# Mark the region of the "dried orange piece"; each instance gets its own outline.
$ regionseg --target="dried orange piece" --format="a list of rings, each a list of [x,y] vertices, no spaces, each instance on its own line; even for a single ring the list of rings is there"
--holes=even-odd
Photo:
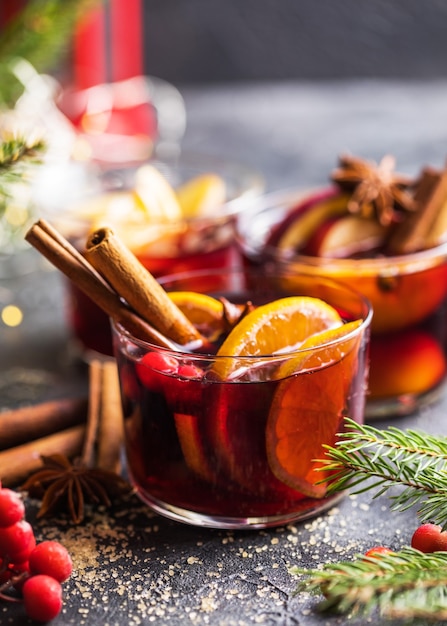
[[[310,337],[302,346],[303,352],[282,366],[280,374],[287,376],[280,384],[274,396],[266,426],[266,445],[268,462],[272,471],[277,478],[289,486],[310,497],[323,498],[327,490],[325,484],[316,484],[324,478],[324,473],[317,470],[322,465],[316,461],[324,456],[323,444],[334,445],[337,434],[342,427],[346,398],[349,387],[357,369],[358,346],[362,336],[354,331],[363,323],[358,320]]]

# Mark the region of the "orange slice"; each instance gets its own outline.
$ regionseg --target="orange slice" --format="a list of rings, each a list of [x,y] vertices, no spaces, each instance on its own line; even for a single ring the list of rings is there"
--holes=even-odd
[[[188,291],[178,291],[176,292],[169,292],[169,296],[185,315],[203,335],[212,340],[214,336],[219,336],[222,332],[224,327],[223,306],[222,302],[210,296],[200,293]]]
[[[171,299],[194,324],[201,324],[208,323],[212,324],[222,319],[223,310],[223,306],[222,302],[208,295],[189,291],[175,291],[167,293]]]
[[[280,384],[273,399],[266,426],[266,445],[268,462],[274,475],[285,484],[310,497],[321,498],[326,495],[326,485],[321,482],[325,474],[317,469],[322,465],[315,459],[321,459],[324,455],[323,445],[334,445],[337,434],[342,427],[346,398],[357,371],[358,348],[362,335],[355,332],[363,321],[358,320],[310,337],[302,346],[304,352],[283,365],[279,372],[286,377]]]
[[[156,168],[148,164],[142,166],[137,170],[135,178],[135,187],[134,191],[136,197],[146,212],[149,220],[172,221],[181,219],[182,213],[174,190],[166,178]]]
[[[249,313],[234,327],[221,346],[217,354],[218,357],[232,357],[232,358],[218,358],[213,369],[221,379],[227,379],[244,367],[243,362],[234,357],[273,355],[299,348],[303,341],[313,335],[322,331],[341,326],[343,322],[336,310],[328,304],[318,298],[301,296],[293,296],[280,299],[258,307]]]
[[[180,205],[183,217],[188,218],[210,215],[225,202],[227,193],[225,181],[219,176],[213,173],[206,173],[193,178],[177,188],[176,193],[178,204]]]

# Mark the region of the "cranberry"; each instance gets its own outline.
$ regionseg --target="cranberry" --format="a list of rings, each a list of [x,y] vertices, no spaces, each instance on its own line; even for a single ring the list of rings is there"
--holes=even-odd
[[[412,536],[411,545],[413,548],[425,553],[429,553],[437,551],[447,551],[447,531],[442,531],[442,526],[431,523],[425,523],[418,527]]]
[[[41,574],[29,577],[24,584],[22,591],[24,604],[27,615],[32,619],[42,622],[50,621],[58,615],[62,608],[62,589],[60,583],[55,579],[50,576]]]
[[[375,558],[380,558],[381,555],[390,554],[394,552],[390,549],[384,546],[377,546],[368,550],[365,554],[366,557]]]
[[[32,526],[25,520],[21,520],[6,528],[0,528],[0,556],[7,557],[13,562],[20,563],[28,559],[29,554],[35,545],[35,539]]]
[[[68,579],[72,571],[72,562],[69,554],[65,547],[56,541],[45,541],[38,544],[32,551],[29,556],[29,565],[31,574],[45,574],[55,578],[58,582],[63,582]]]
[[[161,392],[165,378],[162,374],[175,374],[178,369],[178,361],[173,357],[160,352],[147,352],[136,365],[136,369],[137,375],[143,385],[152,391]]]
[[[18,493],[8,488],[0,489],[0,527],[5,528],[14,524],[22,519],[25,514],[25,507],[22,499]]]

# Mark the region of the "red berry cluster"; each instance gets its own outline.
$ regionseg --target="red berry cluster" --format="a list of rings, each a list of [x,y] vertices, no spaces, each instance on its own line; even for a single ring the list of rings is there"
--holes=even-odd
[[[3,488],[0,482],[0,600],[16,602],[23,602],[27,616],[36,621],[46,622],[57,616],[62,608],[62,590],[61,583],[68,579],[72,571],[72,561],[66,549],[57,541],[44,541],[37,544],[31,524],[25,520],[25,507],[19,494],[11,489]]]

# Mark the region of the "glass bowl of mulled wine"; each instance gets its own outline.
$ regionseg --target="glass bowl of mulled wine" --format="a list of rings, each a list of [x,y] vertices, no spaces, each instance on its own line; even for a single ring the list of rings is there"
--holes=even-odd
[[[447,268],[447,171],[424,166],[418,175],[411,177],[395,173],[393,157],[385,157],[379,164],[354,157],[341,157],[338,167],[330,174],[330,181],[326,186],[312,190],[292,189],[270,193],[257,200],[250,209],[238,218],[237,239],[246,267],[283,268],[312,276],[317,281],[324,277],[338,280],[363,294],[372,303],[373,311],[369,383],[366,411],[366,418],[409,414],[437,399],[444,388],[447,361],[446,342]]]

